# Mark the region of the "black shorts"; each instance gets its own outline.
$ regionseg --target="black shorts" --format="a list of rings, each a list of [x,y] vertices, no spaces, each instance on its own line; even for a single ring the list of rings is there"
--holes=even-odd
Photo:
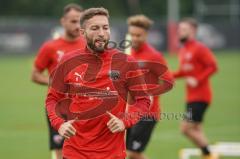
[[[64,140],[64,138],[59,135],[57,131],[53,128],[52,127],[50,123],[50,121],[47,115],[47,114],[46,112],[48,126],[49,134],[49,142],[50,150],[62,149]]]
[[[127,150],[136,152],[140,152],[139,153],[144,151],[149,141],[154,128],[156,124],[156,120],[150,119],[152,120],[141,120],[135,125],[127,130],[127,134],[126,141]]]
[[[203,120],[204,115],[208,107],[208,103],[204,102],[189,102],[191,103],[187,103],[186,108],[186,113],[185,120],[192,122],[201,123]]]

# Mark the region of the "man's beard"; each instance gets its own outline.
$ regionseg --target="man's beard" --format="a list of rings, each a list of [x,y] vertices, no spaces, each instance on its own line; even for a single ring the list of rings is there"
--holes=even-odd
[[[132,48],[136,50],[137,50],[142,46],[143,42],[142,43],[138,42],[136,43],[132,43]]]
[[[67,31],[66,33],[69,38],[74,39],[79,37],[80,36],[80,32],[79,34],[76,34],[71,31]],[[76,29],[76,31],[77,31],[77,30]]]
[[[187,40],[188,42],[188,37],[186,36],[187,37],[183,37],[179,38],[179,40],[183,45]]]
[[[100,47],[99,45],[99,47],[95,46],[95,41],[94,40],[87,37],[86,38],[87,44],[89,48],[93,50],[95,53],[99,53],[100,54],[104,52],[106,47],[108,43],[108,40],[104,40],[105,44]]]

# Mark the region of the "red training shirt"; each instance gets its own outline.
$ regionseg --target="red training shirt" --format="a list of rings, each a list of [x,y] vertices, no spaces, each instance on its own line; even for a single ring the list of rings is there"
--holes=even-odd
[[[145,111],[149,108],[150,102],[149,98],[145,96],[138,96],[138,92],[133,92],[130,88],[136,84],[144,84],[144,79],[140,77],[129,78],[130,77],[129,71],[137,70],[138,66],[132,58],[116,50],[107,50],[103,53],[96,55],[92,53],[87,49],[81,50],[76,50],[75,52],[66,55],[58,66],[52,77],[52,82],[46,100],[46,106],[51,125],[58,130],[61,125],[67,120],[75,119],[79,119],[74,122],[73,125],[77,131],[76,135],[67,140],[64,141],[63,152],[63,157],[69,159],[122,159],[126,157],[124,136],[126,132],[113,133],[108,129],[107,124],[110,118],[106,111],[108,111],[123,120],[124,124],[128,128],[135,124],[140,118],[126,118],[122,115],[126,112],[126,100],[129,92],[136,101],[134,105],[129,110],[130,113]],[[69,105],[65,104],[62,105],[64,112],[62,117],[60,114],[57,110],[61,109],[60,101],[62,101],[69,97],[71,101]],[[64,115],[68,117],[65,120],[63,117]],[[73,115],[68,116],[67,112]]]
[[[217,70],[217,65],[216,60],[211,50],[201,43],[195,40],[191,40],[186,42],[180,50],[179,54],[179,58],[180,66],[178,71],[174,73],[174,77],[177,78],[186,77],[191,76],[197,79],[198,83],[197,87],[192,87],[188,85],[186,85],[187,94],[186,99],[187,102],[205,102],[210,103],[212,98],[212,93],[210,84],[209,80],[210,76],[214,74]]]
[[[131,54],[135,59],[139,61],[143,61],[158,62],[166,66],[167,66],[167,64],[163,56],[162,57],[162,53],[153,48],[152,46],[145,42],[145,43],[142,44],[138,50],[136,50],[132,48],[131,50]],[[152,102],[151,100],[150,111],[150,115],[157,117],[159,119],[160,110],[160,105],[159,96],[154,96]],[[170,83],[173,84],[173,78],[169,71],[167,70],[160,79],[161,78]],[[157,78],[155,80],[159,81],[159,78],[153,77],[153,78]]]
[[[50,74],[55,68],[65,53],[68,53],[72,51],[77,49],[81,49],[85,47],[86,45],[85,39],[82,37],[81,37],[74,41],[67,41],[60,37],[60,38],[52,40],[49,41],[43,44],[39,51],[34,64],[36,68],[40,71],[42,71],[46,69],[48,69],[48,73]]]

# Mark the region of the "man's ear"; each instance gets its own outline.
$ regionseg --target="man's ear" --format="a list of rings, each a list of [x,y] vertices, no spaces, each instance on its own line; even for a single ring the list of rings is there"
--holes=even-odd
[[[148,32],[147,30],[144,34],[144,39],[147,40],[148,38]]]
[[[64,20],[65,20],[63,16],[60,20],[61,25],[64,26]]]
[[[80,30],[80,34],[84,36],[85,35],[85,31],[82,27]]]
[[[148,36],[149,33],[146,29],[145,34],[145,36]]]

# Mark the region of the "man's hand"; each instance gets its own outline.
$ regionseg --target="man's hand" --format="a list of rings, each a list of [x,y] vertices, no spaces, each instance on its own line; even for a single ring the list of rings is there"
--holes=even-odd
[[[59,134],[65,138],[68,139],[72,136],[74,136],[76,134],[76,130],[72,125],[72,123],[76,120],[70,120],[70,121],[63,123],[60,127],[58,131]]]
[[[198,86],[198,82],[196,78],[190,76],[186,78],[186,81],[189,86],[194,88]]]
[[[125,130],[125,126],[122,120],[121,120],[109,112],[106,113],[109,115],[110,119],[107,124],[108,127],[111,132],[114,133],[121,132]]]

